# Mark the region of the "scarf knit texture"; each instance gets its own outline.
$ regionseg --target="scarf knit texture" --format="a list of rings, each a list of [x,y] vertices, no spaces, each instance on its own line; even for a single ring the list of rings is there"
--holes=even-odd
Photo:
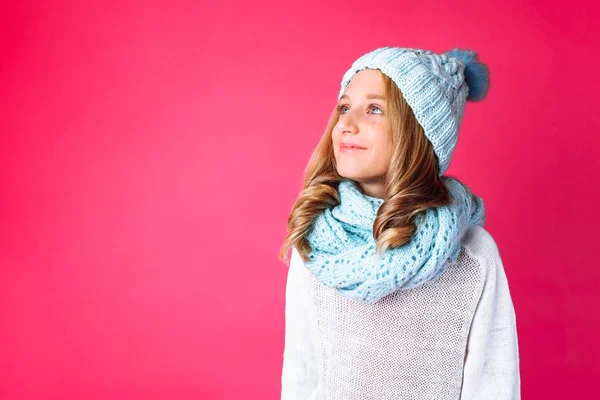
[[[474,195],[466,185],[451,177],[441,176],[451,193],[451,202],[445,206],[429,208],[415,218],[416,230],[410,241],[403,245],[392,249],[388,248],[381,256],[376,253],[376,242],[373,236],[373,224],[379,208],[385,200],[366,195],[349,179],[341,180],[338,187],[340,201],[338,205],[326,209],[317,216],[306,237],[312,251],[305,265],[317,280],[327,287],[334,288],[343,296],[352,300],[373,303],[399,289],[409,289],[434,280],[442,274],[448,265],[455,263],[460,251],[460,242],[468,228],[475,225],[485,226],[485,205],[481,198]]]

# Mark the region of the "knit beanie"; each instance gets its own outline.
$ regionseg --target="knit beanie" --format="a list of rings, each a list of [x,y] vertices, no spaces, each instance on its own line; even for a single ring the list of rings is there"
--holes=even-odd
[[[432,144],[439,163],[439,176],[447,170],[458,139],[458,132],[464,113],[466,100],[479,101],[484,99],[489,89],[489,71],[487,66],[477,61],[476,53],[468,50],[455,49],[441,54],[426,50],[385,46],[374,50],[357,59],[343,77],[338,99],[342,96],[347,86],[355,74],[366,68],[378,69],[394,81],[402,93],[406,101],[413,111],[417,120],[423,128],[425,135]]]

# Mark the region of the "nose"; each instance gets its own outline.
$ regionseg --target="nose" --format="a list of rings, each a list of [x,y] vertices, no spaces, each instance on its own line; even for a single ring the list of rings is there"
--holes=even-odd
[[[357,120],[350,111],[346,114],[341,114],[338,122],[340,131],[343,134],[354,134],[358,132],[358,127]]]

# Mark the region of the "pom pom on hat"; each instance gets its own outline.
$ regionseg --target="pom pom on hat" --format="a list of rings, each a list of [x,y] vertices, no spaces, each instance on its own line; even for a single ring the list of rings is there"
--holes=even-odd
[[[446,55],[454,57],[462,61],[465,65],[464,74],[465,82],[469,89],[467,100],[474,101],[480,101],[484,99],[487,94],[489,87],[489,70],[486,64],[481,63],[477,60],[477,56],[475,52],[468,50],[453,49],[445,53]]]

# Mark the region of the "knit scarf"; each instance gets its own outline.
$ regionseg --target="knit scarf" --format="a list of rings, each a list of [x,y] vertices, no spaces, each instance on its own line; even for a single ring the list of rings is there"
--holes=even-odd
[[[460,242],[466,230],[473,225],[485,225],[485,207],[482,199],[472,194],[469,188],[454,178],[442,176],[451,194],[451,203],[440,207],[431,207],[415,218],[416,232],[408,243],[392,249],[388,248],[380,257],[376,252],[372,228],[379,208],[385,200],[365,195],[350,179],[341,180],[338,187],[340,204],[325,210],[316,217],[306,237],[312,251],[305,265],[323,285],[335,289],[344,297],[357,301],[372,303],[399,289],[409,289],[434,280],[442,274],[448,265],[455,263],[460,251]]]

